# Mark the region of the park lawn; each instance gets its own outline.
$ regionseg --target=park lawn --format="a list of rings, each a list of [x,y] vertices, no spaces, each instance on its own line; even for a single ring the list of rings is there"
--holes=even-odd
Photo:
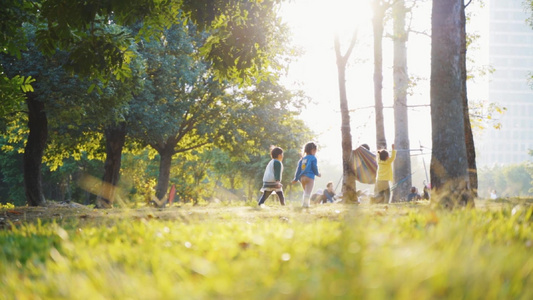
[[[252,205],[235,205],[215,204],[200,206],[183,205],[160,210],[151,208],[99,210],[84,208],[57,209],[46,214],[43,209],[19,208],[0,211],[0,216],[4,216],[4,225],[0,232],[0,299],[361,299],[533,299],[533,207],[530,201],[517,200],[504,202],[478,201],[476,209],[448,211],[433,209],[426,203],[383,205],[321,205],[304,211],[295,204],[283,207],[268,201],[265,209],[259,209]]]

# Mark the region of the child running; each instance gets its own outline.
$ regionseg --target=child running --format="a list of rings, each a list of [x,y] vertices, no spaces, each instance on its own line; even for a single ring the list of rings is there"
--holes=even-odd
[[[268,164],[265,170],[263,180],[263,185],[261,189],[263,193],[258,203],[258,206],[262,206],[268,197],[274,192],[278,195],[281,205],[285,206],[285,201],[281,183],[283,170],[283,166],[282,162],[283,158],[283,149],[279,147],[273,147],[271,151],[271,160]]]
[[[315,176],[322,177],[318,170],[317,164],[317,160],[315,156],[317,149],[317,145],[313,142],[308,142],[304,147],[304,157],[302,157],[298,163],[298,165],[292,184],[300,181],[303,188],[303,196],[302,207],[307,208],[310,206],[310,201],[311,195],[314,185],[314,180]]]
[[[390,158],[387,150],[382,150],[378,151],[377,160],[378,165],[376,181],[375,190],[376,197],[379,199],[376,203],[389,203],[391,191],[390,190],[389,181],[393,181],[393,177],[392,164],[396,157],[396,153],[395,146],[396,145],[392,144],[392,152]]]

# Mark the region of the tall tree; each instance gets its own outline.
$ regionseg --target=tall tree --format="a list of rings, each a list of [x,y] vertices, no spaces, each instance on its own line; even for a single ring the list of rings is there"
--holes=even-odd
[[[42,158],[46,145],[48,134],[48,122],[44,102],[38,99],[34,91],[27,94],[26,102],[28,111],[28,125],[29,133],[24,152],[23,162],[24,160],[24,183],[27,202],[29,206],[41,206],[45,204],[45,200],[42,188],[42,176],[41,172]],[[34,170],[40,170],[35,173]]]
[[[467,78],[468,78],[466,62],[467,62],[467,45],[466,22],[466,15],[465,11],[466,7],[463,3],[460,16],[461,54],[460,60],[461,68],[461,83],[462,85],[461,94],[463,105],[463,112],[465,139],[466,150],[468,165],[468,172],[471,191],[476,198],[478,191],[478,179],[476,161],[475,145],[470,118],[468,97],[467,88]]]
[[[474,203],[469,191],[468,162],[465,143],[465,129],[463,113],[461,52],[462,48],[461,21],[461,14],[464,5],[462,0],[433,0],[432,15],[431,77],[430,82],[432,130],[432,156],[430,169],[432,189],[443,205],[452,206],[459,203],[463,204]]]
[[[383,99],[382,95],[383,83],[383,48],[382,44],[384,29],[386,12],[391,6],[391,1],[373,0],[372,4],[374,13],[372,21],[373,28],[374,54],[374,73],[373,77],[374,83],[375,117],[376,129],[376,145],[377,149],[386,149],[387,145],[384,126],[383,107]]]
[[[102,177],[102,186],[97,198],[96,205],[101,208],[111,207],[115,200],[116,190],[120,180],[121,163],[123,150],[126,144],[126,138],[128,131],[128,121],[131,121],[129,117],[130,103],[134,96],[138,94],[143,90],[145,78],[146,78],[144,57],[138,53],[136,45],[131,45],[131,48],[135,55],[131,60],[129,64],[131,71],[131,75],[121,80],[113,79],[104,86],[100,88],[101,103],[117,103],[112,107],[108,107],[101,110],[95,110],[99,115],[96,119],[100,120],[94,130],[102,133],[105,140],[105,152],[104,173]]]
[[[146,77],[144,90],[135,97],[131,105],[131,118],[136,124],[130,127],[133,136],[147,144],[157,151],[160,161],[156,192],[157,199],[163,199],[167,193],[173,156],[178,153],[186,152],[213,143],[217,137],[228,137],[222,128],[229,122],[225,113],[232,99],[225,90],[229,86],[227,82],[216,80],[211,65],[198,55],[198,50],[204,43],[207,35],[196,31],[194,27],[175,25],[164,31],[160,39],[143,40],[139,47],[139,51],[146,61]]]
[[[97,199],[97,207],[102,208],[112,207],[111,206],[115,199],[116,188],[118,185],[120,177],[120,171],[123,149],[126,137],[126,122],[119,122],[121,123],[108,125],[104,130],[104,136],[106,144],[106,157],[104,165],[104,174],[102,178],[102,186],[101,191]]]
[[[351,54],[357,40],[357,33],[355,32],[344,55],[341,52],[341,46],[340,39],[338,35],[335,36],[334,43],[338,76],[338,81],[340,101],[341,117],[342,150],[343,168],[343,185],[342,190],[344,203],[357,202],[356,185],[356,179],[352,155],[352,141],[349,110],[346,88],[346,67]]]
[[[405,22],[407,10],[404,0],[396,0],[392,6],[393,22],[393,33],[394,51],[393,70],[394,92],[394,103],[395,145],[398,150],[397,158],[394,162],[394,177],[397,184],[392,193],[392,202],[397,202],[408,195],[412,185],[411,174],[411,167],[408,118],[407,95],[407,91],[409,82],[409,78],[407,68],[407,56],[406,43],[408,39],[408,32],[405,27]]]
[[[27,204],[31,206],[39,206],[45,204],[45,199],[42,187],[42,176],[41,171],[43,152],[44,154],[48,136],[48,117],[45,107],[46,97],[50,94],[43,91],[51,81],[58,77],[51,76],[58,67],[58,62],[55,60],[49,60],[38,53],[32,43],[30,43],[29,51],[23,52],[19,61],[15,57],[5,54],[0,55],[0,63],[3,67],[6,75],[12,78],[20,74],[24,74],[29,75],[36,79],[35,88],[26,92],[25,99],[25,106],[27,115],[29,134],[24,148],[23,163],[23,172],[25,192]],[[31,27],[28,31],[34,33]]]

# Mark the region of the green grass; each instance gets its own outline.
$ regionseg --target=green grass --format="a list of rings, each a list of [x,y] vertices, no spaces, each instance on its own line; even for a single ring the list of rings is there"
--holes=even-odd
[[[202,207],[181,206],[162,211],[149,209],[98,211],[98,216],[70,217],[55,221],[24,222],[0,231],[0,299],[357,299],[533,299],[533,207],[526,202],[522,204],[478,205],[477,209],[452,211],[431,210],[426,204],[359,206],[326,205],[305,210],[274,205],[264,209],[247,206],[214,205]]]

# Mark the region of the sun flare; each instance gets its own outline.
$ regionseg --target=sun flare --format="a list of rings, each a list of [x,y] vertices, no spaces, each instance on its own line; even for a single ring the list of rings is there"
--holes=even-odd
[[[373,14],[369,0],[297,0],[286,2],[282,8],[282,18],[291,28],[293,45],[301,49],[304,54],[291,64],[287,78],[287,85],[304,91],[313,100],[301,114],[301,118],[315,132],[315,138],[321,150],[317,155],[321,161],[328,161],[333,165],[341,165],[342,161],[339,94],[336,59],[333,47],[334,36],[338,34],[341,44],[341,52],[344,52],[355,30],[357,33],[357,43],[350,57],[346,71],[346,85],[351,122],[352,145],[356,146],[365,143],[375,146],[375,115],[373,107],[374,103],[373,62],[374,55],[373,48],[372,18]],[[394,140],[394,119],[392,107],[393,103],[392,63],[392,39],[383,38],[383,97],[385,130],[386,138],[390,141]],[[430,47],[427,37],[412,35],[409,40],[409,66],[415,75],[424,78],[429,76],[429,59]],[[410,110],[410,137],[414,145],[422,144],[429,146],[431,138],[428,108],[422,107]],[[417,89],[408,101],[413,104],[427,104],[429,97],[427,82],[420,82]],[[421,17],[417,22],[427,22],[427,7],[416,15]],[[421,27],[426,28],[425,23]]]

